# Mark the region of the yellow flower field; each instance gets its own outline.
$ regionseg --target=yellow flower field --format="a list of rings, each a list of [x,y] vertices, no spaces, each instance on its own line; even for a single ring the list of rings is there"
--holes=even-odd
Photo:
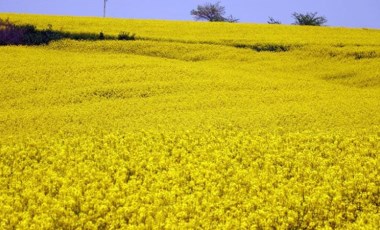
[[[139,20],[9,14],[0,14],[0,18],[7,18],[18,24],[31,23],[41,29],[49,27],[67,32],[118,34],[123,31],[137,34],[135,41],[90,41],[58,40],[42,46],[0,46],[0,229],[375,229],[380,228],[380,30],[319,27]]]

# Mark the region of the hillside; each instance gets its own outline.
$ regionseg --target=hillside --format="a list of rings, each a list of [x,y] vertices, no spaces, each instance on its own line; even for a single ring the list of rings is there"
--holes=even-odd
[[[380,173],[380,30],[293,26],[114,19],[10,14],[0,14],[0,18],[7,18],[18,24],[30,23],[43,30],[50,25],[53,29],[75,33],[101,33],[116,36],[122,31],[136,33],[136,41],[95,41],[61,40],[40,46],[0,46],[0,169],[0,228],[72,229],[152,228],[250,228],[265,229],[275,227],[280,229],[347,228],[378,229],[379,223]]]

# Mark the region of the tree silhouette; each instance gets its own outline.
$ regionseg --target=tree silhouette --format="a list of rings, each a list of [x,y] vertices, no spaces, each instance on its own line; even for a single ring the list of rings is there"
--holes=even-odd
[[[320,26],[326,23],[327,21],[327,19],[323,16],[317,16],[318,13],[316,12],[312,13],[308,13],[304,14],[294,12],[292,15],[295,20],[294,25],[305,25],[316,26]]]
[[[206,20],[212,22],[237,22],[239,19],[234,18],[232,15],[225,17],[225,7],[220,5],[220,2],[218,2],[213,4],[211,3],[206,3],[203,5],[198,5],[197,8],[192,10],[190,14],[194,16],[195,20]]]
[[[269,24],[281,24],[281,22],[280,21],[273,18],[274,17],[269,17],[269,20],[266,22]]]

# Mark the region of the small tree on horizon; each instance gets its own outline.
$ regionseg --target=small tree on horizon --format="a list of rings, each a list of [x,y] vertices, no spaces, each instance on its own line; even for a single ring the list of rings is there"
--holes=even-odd
[[[316,12],[303,14],[294,12],[292,15],[295,20],[294,25],[302,25],[319,26],[324,25],[327,21],[326,17],[322,16],[317,16],[318,13]]]
[[[220,5],[220,4],[219,0],[217,3],[206,3],[202,5],[198,5],[197,8],[192,10],[190,14],[194,16],[195,20],[206,20],[212,22],[238,22],[239,19],[234,18],[232,15],[225,17],[225,7]]]
[[[266,22],[269,24],[281,24],[281,22],[280,21],[273,18],[274,17],[269,17],[269,20]]]

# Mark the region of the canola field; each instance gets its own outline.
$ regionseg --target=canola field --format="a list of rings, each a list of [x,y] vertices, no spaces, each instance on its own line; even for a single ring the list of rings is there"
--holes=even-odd
[[[10,14],[1,13],[0,17],[21,24],[31,23],[41,29],[49,27],[66,32],[85,33],[103,33],[114,36],[123,31],[136,34],[136,41],[89,41],[59,40],[43,46],[1,46],[0,52],[0,229],[380,229],[380,30],[298,26],[113,19]]]

